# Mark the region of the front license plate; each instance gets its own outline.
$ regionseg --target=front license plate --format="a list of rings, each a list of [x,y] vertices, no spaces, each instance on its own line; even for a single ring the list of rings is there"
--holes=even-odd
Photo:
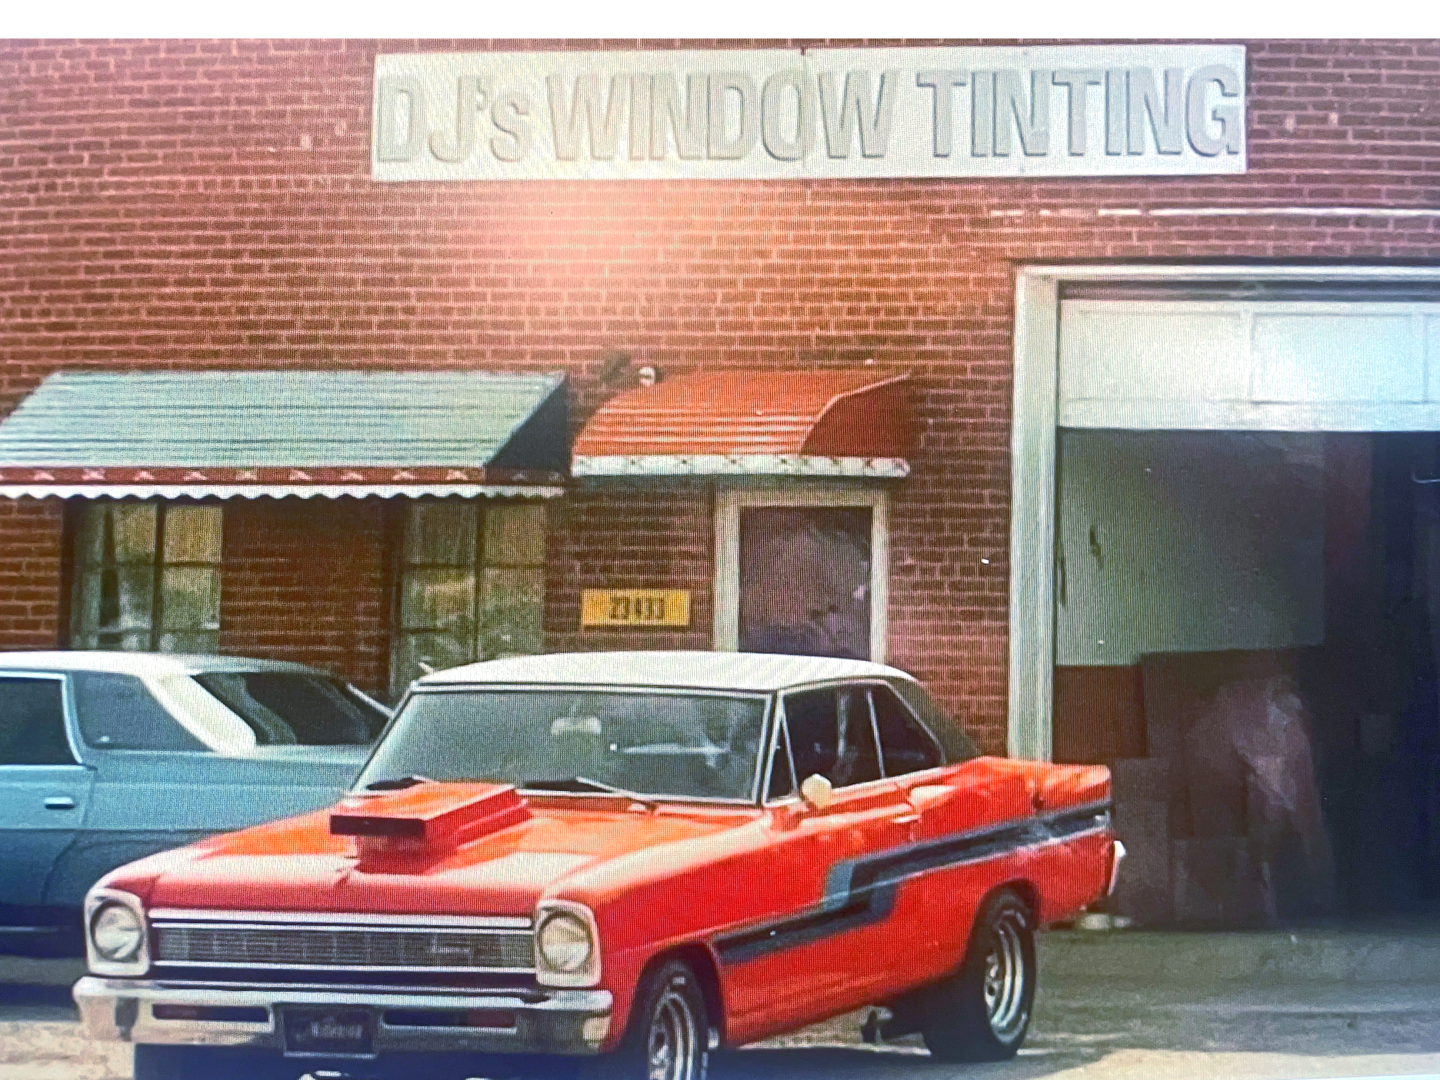
[[[369,1056],[373,1054],[374,1034],[374,1016],[367,1010],[288,1007],[282,1010],[286,1054],[311,1055],[352,1055]]]

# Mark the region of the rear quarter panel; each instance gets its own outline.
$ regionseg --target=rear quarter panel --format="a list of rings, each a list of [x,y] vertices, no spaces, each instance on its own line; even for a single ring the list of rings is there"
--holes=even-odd
[[[725,1012],[725,1041],[735,1045],[791,1030],[872,1001],[879,1001],[950,974],[963,958],[980,903],[994,890],[1012,884],[1035,906],[1038,922],[1069,917],[1104,893],[1111,834],[1098,826],[1093,811],[1109,801],[1109,772],[985,759],[925,779],[925,786],[945,788],[915,843],[988,833],[998,826],[1019,827],[1005,851],[907,875],[895,885],[893,909],[883,922],[857,926],[795,947],[737,959],[725,946],[739,932],[815,909],[826,895],[827,879],[837,861],[869,853],[843,848],[844,830],[817,833],[773,811],[746,825],[707,838],[647,849],[582,872],[564,883],[561,895],[587,903],[595,910],[605,948],[603,982],[616,996],[616,1016],[627,1017],[644,966],[657,955],[682,945],[702,945],[716,969]],[[1091,810],[1088,829],[1061,836],[1046,823],[1073,810]],[[867,982],[872,992],[857,998],[853,988]]]
[[[787,811],[770,811],[744,824],[706,837],[648,848],[576,873],[556,886],[554,894],[587,903],[595,912],[603,944],[603,984],[615,994],[617,1017],[626,1017],[646,963],[679,946],[703,946],[715,969],[724,1008],[726,1042],[743,1043],[800,1027],[865,1003],[884,999],[949,974],[962,960],[979,903],[994,889],[1016,882],[1045,922],[1068,915],[1104,892],[1109,834],[1053,839],[1041,826],[1048,796],[1063,811],[1068,805],[1093,805],[1108,799],[1108,776],[1103,769],[1088,777],[1024,768],[990,758],[924,778],[925,785],[944,788],[943,797],[922,816],[929,835],[916,835],[916,844],[985,832],[997,825],[1018,825],[1029,831],[1006,852],[909,874],[895,883],[893,907],[881,922],[864,922],[781,949],[738,954],[727,943],[780,920],[812,913],[824,902],[835,864],[881,854],[848,842],[846,828],[816,830]]]
[[[957,903],[955,923],[966,925],[964,944],[980,902],[992,890],[1013,881],[1032,903],[1037,922],[1042,925],[1070,918],[1105,893],[1112,835],[1108,822],[1111,794],[1109,770],[1102,766],[1071,766],[983,757],[957,767],[951,777],[955,819],[940,824],[958,832],[993,826],[1019,825],[1027,828],[1005,852],[989,860],[936,875],[937,901]]]

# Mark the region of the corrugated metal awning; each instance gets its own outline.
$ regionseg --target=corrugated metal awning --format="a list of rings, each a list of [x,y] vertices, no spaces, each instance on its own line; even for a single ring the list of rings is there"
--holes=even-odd
[[[564,376],[459,372],[169,372],[53,373],[0,424],[0,496],[179,497],[498,495],[560,495],[568,464],[568,408]]]
[[[909,474],[906,459],[914,440],[909,412],[908,375],[865,370],[739,371],[685,375],[620,394],[599,408],[576,440],[572,468],[574,476],[722,476],[771,475],[857,477],[900,477]]]

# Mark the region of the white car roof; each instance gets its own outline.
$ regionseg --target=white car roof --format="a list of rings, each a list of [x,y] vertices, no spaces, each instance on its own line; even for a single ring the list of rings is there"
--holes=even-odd
[[[68,671],[92,671],[147,676],[250,671],[324,673],[318,669],[290,662],[205,654],[168,654],[89,650],[0,652],[0,670]]]
[[[466,665],[430,674],[416,681],[419,688],[461,684],[541,684],[663,687],[768,692],[813,683],[854,678],[912,678],[898,669],[866,661],[823,657],[700,651],[564,653],[521,656]]]

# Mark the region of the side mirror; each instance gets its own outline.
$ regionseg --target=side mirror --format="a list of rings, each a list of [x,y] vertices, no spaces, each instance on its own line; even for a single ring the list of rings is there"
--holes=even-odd
[[[833,786],[827,778],[819,774],[812,774],[803,781],[800,786],[800,794],[805,803],[814,809],[823,810],[829,807],[834,801]]]

